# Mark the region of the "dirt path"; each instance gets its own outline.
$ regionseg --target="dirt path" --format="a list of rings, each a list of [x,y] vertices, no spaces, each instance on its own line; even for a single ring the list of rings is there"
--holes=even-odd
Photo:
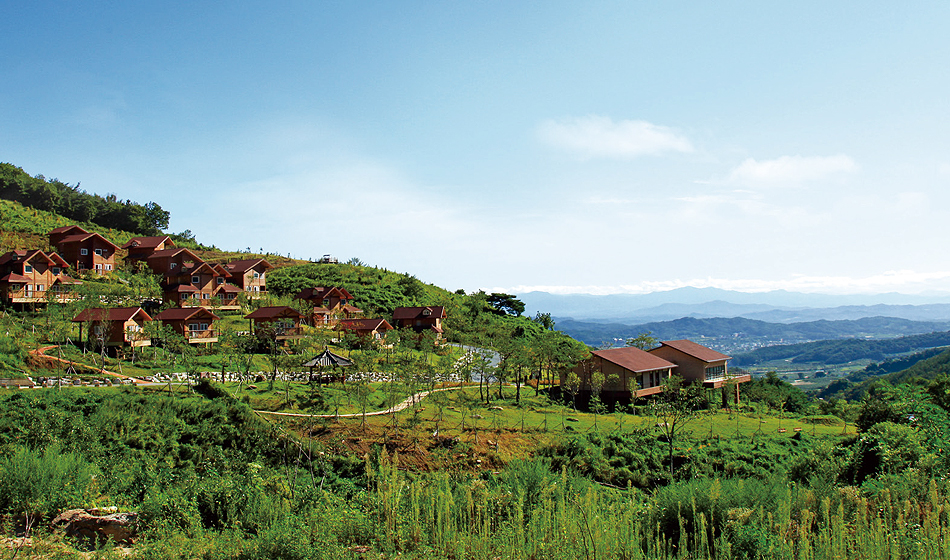
[[[84,364],[78,364],[75,362],[54,356],[45,355],[45,353],[50,350],[59,347],[56,345],[49,345],[29,351],[31,355],[48,359],[75,366],[78,365],[85,368],[93,369]],[[143,384],[148,382],[133,377],[114,372],[108,371],[103,369],[99,369],[98,372],[107,375],[122,379],[128,379],[137,384]]]
[[[365,416],[377,416],[391,414],[402,411],[412,405],[418,403],[432,393],[437,392],[463,389],[463,386],[450,387],[421,392],[411,396],[395,406],[385,410],[369,412],[365,413]],[[316,414],[294,413],[275,412],[260,410],[254,410],[260,414],[266,414],[278,416],[309,418],[349,418],[362,417],[364,413],[332,414]]]

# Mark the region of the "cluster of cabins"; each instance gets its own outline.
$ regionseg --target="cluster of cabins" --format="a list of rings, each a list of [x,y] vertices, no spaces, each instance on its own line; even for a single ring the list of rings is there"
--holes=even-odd
[[[191,305],[238,309],[238,295],[246,293],[253,297],[265,292],[265,273],[274,266],[263,259],[240,260],[227,263],[207,263],[187,248],[178,248],[169,236],[136,237],[120,247],[96,232],[89,232],[79,226],[73,225],[53,229],[48,234],[49,246],[56,250],[46,251],[40,249],[9,251],[0,257],[0,297],[4,304],[33,304],[47,302],[51,296],[61,301],[73,298],[70,288],[82,283],[68,275],[67,270],[79,273],[107,274],[116,268],[116,252],[121,249],[127,251],[126,261],[146,267],[159,276],[164,300],[180,306]]]
[[[117,251],[125,251],[124,261],[135,267],[144,268],[159,276],[164,304],[175,305],[152,315],[140,307],[85,309],[72,320],[79,324],[80,337],[105,347],[132,348],[151,345],[153,337],[145,325],[157,320],[193,344],[209,344],[219,341],[215,322],[221,319],[214,311],[240,309],[239,296],[244,293],[250,299],[266,294],[266,273],[274,266],[260,258],[220,263],[206,262],[189,249],[177,247],[169,236],[134,237],[120,247],[101,235],[74,225],[54,229],[48,233],[49,245],[56,251],[34,250],[10,251],[0,257],[0,296],[4,304],[33,304],[47,302],[51,296],[63,302],[76,296],[70,289],[81,283],[66,272],[107,274],[116,269]],[[445,311],[441,306],[397,308],[391,318],[363,318],[363,311],[352,304],[354,298],[346,289],[338,287],[305,288],[295,296],[304,312],[289,306],[261,307],[246,316],[252,333],[264,330],[280,341],[303,337],[305,327],[327,328],[377,340],[394,328],[409,328],[419,333],[430,330],[440,339]]]
[[[252,298],[266,293],[266,273],[274,266],[260,258],[221,263],[207,263],[187,248],[178,248],[169,236],[136,237],[120,247],[98,234],[74,225],[52,229],[47,236],[55,252],[38,249],[10,251],[0,256],[0,298],[4,304],[26,304],[73,298],[71,288],[82,283],[66,272],[105,274],[115,270],[117,250],[127,250],[126,261],[147,268],[160,277],[164,302],[176,305],[151,316],[140,307],[86,309],[73,319],[80,326],[80,339],[85,324],[87,339],[108,347],[137,347],[150,345],[153,337],[146,332],[145,324],[156,319],[195,345],[218,342],[214,323],[220,319],[211,309],[239,309],[238,296],[243,293]],[[574,369],[581,382],[578,393],[590,396],[593,372],[603,372],[604,385],[599,392],[604,400],[619,401],[661,393],[665,379],[676,373],[688,382],[711,388],[750,381],[750,375],[729,376],[727,364],[730,357],[688,340],[674,340],[647,351],[632,347],[598,350]],[[328,328],[377,341],[394,328],[411,329],[419,334],[430,331],[440,340],[445,309],[441,306],[395,308],[391,322],[384,318],[363,318],[363,311],[352,304],[353,298],[346,289],[338,287],[306,288],[295,296],[310,311],[304,312],[289,306],[261,307],[246,315],[252,333],[265,329],[279,341],[303,337],[305,327]]]
[[[361,310],[354,308],[344,311],[349,301],[341,304],[315,307],[312,313],[303,313],[290,306],[274,306],[262,307],[244,316],[249,320],[251,332],[272,337],[279,342],[305,337],[307,327],[332,329],[339,332],[350,332],[371,341],[378,341],[392,328],[408,328],[418,333],[433,331],[438,339],[442,332],[441,322],[446,316],[443,306],[415,307],[402,307],[395,310],[392,324],[384,318],[346,317],[347,313],[360,314]],[[205,306],[167,308],[153,317],[140,307],[108,308],[90,308],[83,311],[72,320],[80,325],[80,339],[83,339],[83,325],[87,325],[85,338],[96,345],[114,349],[150,346],[154,337],[145,326],[152,321],[159,321],[192,344],[210,344],[218,341],[218,332],[213,324],[221,318]],[[343,288],[316,288],[320,290],[346,292]]]
[[[580,380],[578,395],[588,399],[594,391],[591,382],[594,372],[602,372],[604,383],[599,392],[602,399],[607,402],[628,402],[634,397],[645,397],[657,394],[663,391],[665,380],[675,374],[683,378],[684,382],[701,384],[704,388],[715,389],[722,388],[723,402],[725,406],[728,395],[725,389],[729,385],[751,381],[751,376],[747,374],[731,375],[728,370],[728,356],[689,340],[662,341],[658,347],[648,350],[632,347],[616,348],[594,351],[589,359],[577,365],[573,371]],[[562,388],[567,377],[566,371],[561,377]]]

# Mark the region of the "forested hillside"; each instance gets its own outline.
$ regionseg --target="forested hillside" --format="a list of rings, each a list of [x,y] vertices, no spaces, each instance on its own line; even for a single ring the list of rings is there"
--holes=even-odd
[[[761,348],[751,352],[733,356],[735,365],[748,366],[775,360],[789,360],[793,363],[814,363],[839,364],[862,359],[880,361],[891,356],[931,348],[941,347],[950,345],[950,332],[936,332],[932,333],[881,340],[863,340],[859,339],[829,340],[788,345],[780,345]]]
[[[155,202],[141,204],[128,200],[119,200],[115,194],[102,195],[88,193],[81,189],[79,184],[70,185],[57,179],[48,180],[41,175],[32,177],[22,169],[9,163],[0,163],[0,198],[16,201],[26,206],[58,214],[74,222],[93,223],[100,227],[128,231],[140,235],[157,235],[168,226],[170,215]]]

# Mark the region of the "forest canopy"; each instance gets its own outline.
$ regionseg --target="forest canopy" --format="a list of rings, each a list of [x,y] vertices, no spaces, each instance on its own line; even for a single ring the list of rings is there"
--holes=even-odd
[[[113,193],[103,196],[88,193],[80,188],[79,184],[70,185],[57,179],[48,180],[42,175],[32,177],[21,168],[8,163],[0,163],[0,198],[11,200],[30,207],[59,214],[72,220],[95,223],[103,227],[128,231],[142,235],[156,235],[168,227],[170,214],[153,201],[143,205],[129,200],[121,201]]]

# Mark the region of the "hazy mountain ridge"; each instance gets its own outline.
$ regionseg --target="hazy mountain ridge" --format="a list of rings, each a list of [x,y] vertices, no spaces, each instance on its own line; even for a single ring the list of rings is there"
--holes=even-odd
[[[891,293],[868,295],[837,295],[794,293],[780,290],[760,293],[749,293],[709,288],[682,288],[674,290],[644,294],[616,294],[599,296],[586,294],[559,295],[542,292],[529,292],[517,296],[525,303],[529,315],[541,310],[557,317],[570,318],[583,322],[636,324],[667,321],[684,317],[709,318],[719,317],[728,318],[740,317],[776,323],[792,323],[822,320],[855,320],[868,317],[892,317],[918,321],[950,321],[950,294],[912,295]]]
[[[578,321],[570,318],[555,318],[556,328],[590,345],[600,345],[606,343],[622,344],[623,340],[648,331],[657,339],[666,340],[685,338],[708,341],[708,345],[729,351],[742,350],[748,351],[763,346],[823,340],[854,338],[886,338],[930,333],[950,329],[950,322],[922,322],[890,317],[873,317],[850,320],[831,321],[825,320],[786,324],[742,318],[706,318],[684,317],[672,321],[654,322],[631,325],[619,323],[602,323]]]

